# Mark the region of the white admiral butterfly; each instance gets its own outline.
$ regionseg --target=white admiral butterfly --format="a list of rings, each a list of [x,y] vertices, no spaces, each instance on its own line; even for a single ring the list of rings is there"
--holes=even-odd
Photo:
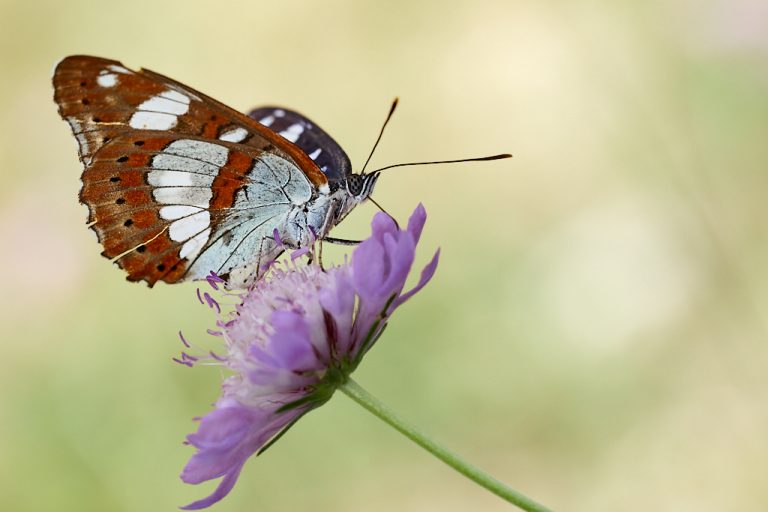
[[[314,123],[296,112],[276,107],[257,108],[248,117],[187,86],[150,70],[131,71],[117,61],[88,56],[69,56],[56,66],[53,81],[59,113],[70,125],[79,145],[80,158],[85,166],[79,200],[89,208],[89,223],[104,248],[103,255],[117,262],[132,281],[144,280],[151,286],[159,280],[171,283],[204,278],[211,272],[228,277],[233,286],[249,286],[284,249],[306,247],[316,239],[332,240],[327,233],[371,193],[381,170],[353,175],[349,159],[339,145]],[[510,155],[499,155],[475,160],[505,158]]]

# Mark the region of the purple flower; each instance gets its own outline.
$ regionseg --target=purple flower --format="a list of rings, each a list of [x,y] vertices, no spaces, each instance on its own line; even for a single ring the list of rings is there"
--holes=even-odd
[[[201,419],[197,432],[187,437],[187,442],[198,449],[181,473],[182,481],[192,484],[223,477],[214,494],[181,508],[201,509],[219,501],[232,489],[246,460],[266,448],[304,414],[329,400],[338,386],[343,384],[378,338],[394,310],[424,286],[431,278],[437,266],[439,250],[422,272],[418,283],[412,290],[402,293],[414,260],[416,246],[426,219],[424,207],[420,204],[411,216],[406,230],[400,230],[389,216],[379,212],[373,219],[371,236],[354,250],[351,263],[323,270],[316,265],[299,266],[292,263],[276,268],[244,295],[234,313],[219,321],[217,335],[225,339],[227,355],[223,357],[213,354],[208,358],[227,366],[232,373],[223,384],[223,394],[211,412]],[[191,366],[199,359],[183,353],[179,363]],[[209,307],[219,309],[218,303],[204,294]]]

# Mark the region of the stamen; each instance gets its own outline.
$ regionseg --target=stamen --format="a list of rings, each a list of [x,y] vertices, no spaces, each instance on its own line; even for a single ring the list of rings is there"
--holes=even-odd
[[[215,352],[211,351],[209,353],[212,358],[218,361],[222,362],[226,362],[228,360],[224,357],[220,356],[218,356]]]
[[[276,227],[273,231],[273,237],[279,248],[283,248],[284,244]]]
[[[183,361],[179,359],[174,357],[172,360],[177,363],[188,367],[193,367],[193,363],[192,363],[188,361]]]
[[[222,313],[221,312],[221,308],[218,302],[207,292],[206,291],[203,295],[208,305],[211,309],[216,309],[218,314]]]
[[[210,271],[210,275],[206,276],[206,280],[213,289],[217,291],[220,290],[216,283],[225,283],[226,281],[217,275],[214,271]]]

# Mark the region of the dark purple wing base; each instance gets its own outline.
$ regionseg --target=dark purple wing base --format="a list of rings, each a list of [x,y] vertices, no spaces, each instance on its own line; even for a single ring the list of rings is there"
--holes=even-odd
[[[327,177],[330,183],[346,179],[352,172],[350,160],[338,143],[316,124],[304,116],[294,111],[279,107],[270,106],[253,109],[248,115],[273,131],[287,138],[307,154]]]

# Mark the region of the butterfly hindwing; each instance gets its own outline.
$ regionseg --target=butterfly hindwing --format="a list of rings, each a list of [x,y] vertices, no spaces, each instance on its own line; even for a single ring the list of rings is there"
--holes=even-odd
[[[249,116],[293,143],[304,151],[315,163],[327,177],[329,181],[336,181],[347,178],[352,172],[350,160],[339,144],[315,123],[297,112],[285,108],[268,106],[255,109],[250,112]]]
[[[245,281],[261,272],[282,250],[272,236],[275,229],[281,230],[296,204],[308,201],[312,194],[312,185],[298,168],[287,160],[271,152],[262,152],[232,143],[146,131],[116,138],[95,153],[91,163],[84,173],[81,200],[91,208],[89,221],[104,247],[103,255],[116,261],[128,273],[131,280],[146,280],[150,285],[159,280],[169,282],[203,278],[212,270],[219,274],[233,274]]]

